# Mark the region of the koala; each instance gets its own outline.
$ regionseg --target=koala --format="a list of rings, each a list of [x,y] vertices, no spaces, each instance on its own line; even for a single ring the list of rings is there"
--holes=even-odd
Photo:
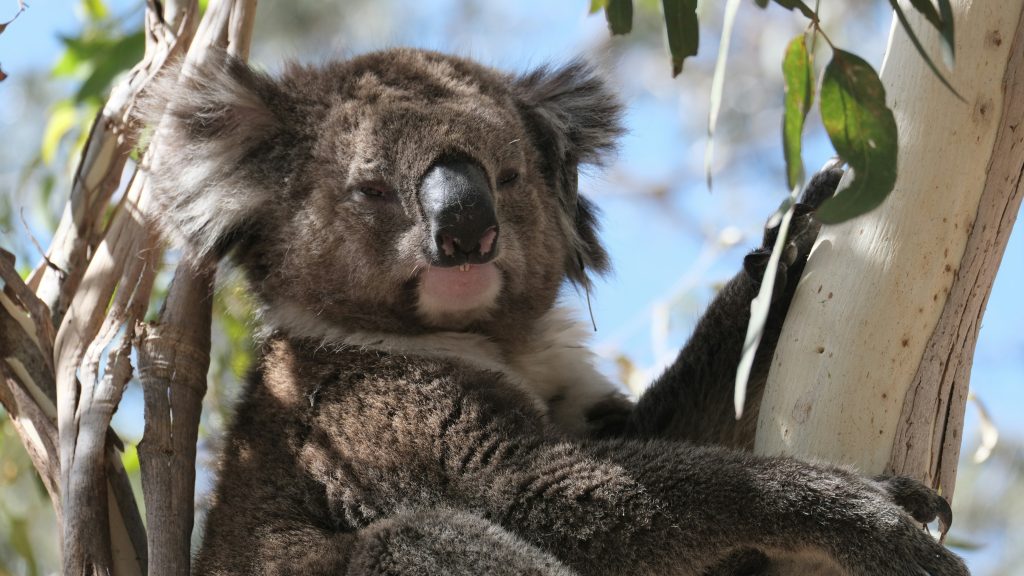
[[[261,309],[260,355],[226,436],[219,474],[195,567],[197,575],[633,575],[770,574],[800,556],[851,575],[968,574],[962,562],[921,529],[920,522],[952,519],[948,503],[924,486],[904,478],[864,478],[845,468],[750,454],[756,411],[774,344],[816,231],[812,208],[833,193],[840,172],[829,170],[812,180],[789,240],[744,419],[736,422],[731,409],[732,383],[749,315],[777,230],[768,230],[764,243],[714,299],[674,364],[634,403],[594,368],[584,329],[557,302],[565,281],[587,289],[592,276],[609,268],[593,205],[577,190],[580,166],[601,164],[621,134],[621,108],[614,93],[590,67],[579,61],[515,76],[460,58],[421,50],[393,49],[317,66],[290,65],[274,78],[220,53],[176,82],[176,72],[157,82],[140,116],[157,130],[160,149],[150,164],[154,223],[195,258],[231,258],[244,273]]]

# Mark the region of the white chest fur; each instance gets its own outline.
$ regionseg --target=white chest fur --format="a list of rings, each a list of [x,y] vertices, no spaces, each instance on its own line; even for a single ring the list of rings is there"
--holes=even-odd
[[[586,430],[585,414],[588,408],[612,394],[623,393],[621,389],[599,373],[594,364],[594,355],[586,345],[587,330],[564,309],[554,308],[537,323],[535,333],[513,349],[505,349],[482,335],[462,332],[441,332],[425,335],[408,336],[362,332],[348,333],[338,328],[325,326],[318,322],[304,322],[301,314],[282,314],[279,306],[278,311],[269,313],[265,319],[270,325],[294,336],[322,339],[326,347],[336,346],[353,347],[415,357],[443,358],[465,363],[472,367],[500,373],[536,400],[538,408],[547,413],[552,421],[570,433],[580,433]]]

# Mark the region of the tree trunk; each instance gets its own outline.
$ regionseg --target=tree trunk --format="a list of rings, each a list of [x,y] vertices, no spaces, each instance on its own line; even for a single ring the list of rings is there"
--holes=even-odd
[[[928,482],[950,500],[953,492],[973,350],[985,304],[1021,200],[1024,153],[1024,0],[953,0],[956,29],[956,68],[946,76],[967,102],[959,101],[929,70],[895,19],[881,75],[899,130],[898,180],[891,196],[878,210],[842,224],[824,227],[809,260],[780,339],[760,413],[755,450],[763,454],[789,454],[854,464],[865,473],[900,473]],[[938,37],[923,18],[909,15],[911,24],[938,63]]]

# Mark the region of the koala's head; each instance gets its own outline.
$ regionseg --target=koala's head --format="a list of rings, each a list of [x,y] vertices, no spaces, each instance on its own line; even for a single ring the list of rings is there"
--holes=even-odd
[[[487,332],[535,320],[552,306],[565,279],[586,286],[589,272],[605,270],[608,257],[598,241],[593,207],[576,192],[579,166],[600,161],[620,134],[618,101],[591,69],[579,62],[514,77],[457,57],[406,49],[375,53],[321,67],[290,66],[279,78],[272,78],[222,54],[188,74],[183,86],[170,79],[157,83],[142,119],[158,126],[159,151],[150,167],[156,205],[153,218],[194,253],[231,254],[246,273],[272,324],[300,334],[312,324],[350,330],[411,332],[472,329]]]

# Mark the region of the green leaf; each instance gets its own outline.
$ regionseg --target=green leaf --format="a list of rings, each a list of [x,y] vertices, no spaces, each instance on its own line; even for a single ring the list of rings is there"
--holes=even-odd
[[[612,35],[628,34],[632,30],[633,16],[633,7],[632,0],[607,0],[607,4],[605,8],[605,13]]]
[[[943,57],[947,66],[952,67],[954,58],[954,36],[952,11],[948,0],[939,0],[939,8],[938,10],[932,0],[910,0],[911,5],[929,21],[941,33]]]
[[[927,65],[935,75],[956,97],[962,102],[967,102],[955,89],[938,69],[921,43],[911,26],[897,0],[888,0],[893,10],[912,43]],[[952,34],[952,28],[950,28],[950,34]]]
[[[769,2],[769,0],[755,0],[755,2],[759,7],[763,9],[767,7]]]
[[[673,77],[677,76],[682,70],[685,57],[697,55],[699,42],[699,26],[696,12],[697,0],[663,0],[663,6],[670,51],[672,56]]]
[[[750,304],[750,317],[738,366],[734,388],[734,407],[737,420],[742,416],[750,373],[767,321],[772,301],[772,296],[779,262],[784,251],[797,197],[800,191],[799,187],[794,187],[789,196],[785,199],[772,219],[779,218],[779,228],[758,293]]]
[[[100,48],[100,44],[96,42],[87,42],[80,38],[61,37],[60,39],[65,48],[57,62],[50,71],[54,77],[61,78],[73,77],[87,74],[93,67],[92,59],[95,58],[95,54]]]
[[[105,33],[91,33],[78,37],[63,36],[59,38],[65,49],[60,58],[50,72],[56,77],[86,77],[92,72],[99,62],[106,58],[116,47],[119,40]]]
[[[714,137],[723,94],[725,73],[728,53],[732,31],[739,5],[739,0],[727,0],[724,11],[722,29],[720,39],[719,50],[713,75],[710,98],[708,129],[708,138],[705,153],[705,172],[708,189],[711,190],[712,184],[712,167],[714,147]]]
[[[865,213],[881,204],[895,186],[898,144],[896,124],[891,110],[886,106],[884,88],[877,74],[866,61],[850,53],[837,49],[825,70],[821,91],[820,106],[823,123],[837,153],[852,169],[853,177],[848,187],[817,209],[817,218],[824,223],[838,223]]]
[[[116,76],[140,61],[144,53],[144,34],[141,30],[116,41],[108,49],[96,55],[92,72],[79,89],[75,96],[75,101],[79,103],[93,99],[102,99],[106,94]]]
[[[140,470],[140,463],[136,445],[125,443],[125,449],[121,457],[123,467],[128,474],[137,474]]]
[[[609,0],[591,0],[589,11],[590,14],[594,14],[605,8]]]
[[[943,40],[943,56],[945,63],[949,68],[953,68],[955,61],[955,41],[954,20],[951,6],[949,0],[938,0],[941,17],[943,24],[940,30]]]
[[[43,135],[40,152],[42,161],[47,165],[52,164],[61,141],[68,132],[77,125],[78,113],[73,103],[68,100],[63,100],[56,105],[51,114]]]
[[[82,0],[82,6],[89,20],[96,21],[106,19],[109,13],[109,12],[103,0]]]
[[[783,136],[784,152],[787,169],[788,187],[791,189],[800,185],[803,179],[803,166],[801,154],[802,131],[807,114],[813,102],[814,92],[813,72],[806,44],[805,36],[801,34],[792,40],[788,45],[782,66],[783,70],[785,93],[785,105],[783,121]]]
[[[38,574],[37,560],[36,560],[32,544],[32,539],[29,529],[29,523],[25,518],[15,517],[9,517],[9,524],[8,528],[11,547],[20,555],[25,562],[28,574]]]
[[[935,26],[935,28],[941,30],[942,26],[942,20],[937,9],[931,0],[910,0],[911,5]]]

